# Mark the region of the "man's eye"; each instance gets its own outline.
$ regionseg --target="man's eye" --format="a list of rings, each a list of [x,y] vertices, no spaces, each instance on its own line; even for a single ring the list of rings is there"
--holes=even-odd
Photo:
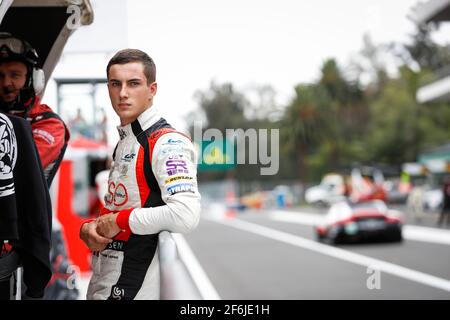
[[[119,87],[120,85],[120,83],[116,82],[112,82],[109,84],[113,87]]]
[[[131,82],[131,84],[130,82],[131,86],[135,87],[139,85],[139,82]]]

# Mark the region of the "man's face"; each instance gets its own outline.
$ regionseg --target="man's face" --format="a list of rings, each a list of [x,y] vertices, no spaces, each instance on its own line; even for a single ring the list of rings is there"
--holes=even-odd
[[[21,90],[24,86],[27,78],[27,68],[25,64],[21,62],[7,62],[3,63],[0,63],[0,97],[3,101],[7,102],[11,102],[15,100],[18,96]]]
[[[152,105],[154,95],[156,94],[157,86],[156,82],[147,85],[147,80],[144,74],[144,65],[140,62],[132,62],[132,63],[112,65],[109,70],[108,79],[108,88],[111,102],[115,111],[121,119],[121,125],[125,125],[134,121],[138,116]]]

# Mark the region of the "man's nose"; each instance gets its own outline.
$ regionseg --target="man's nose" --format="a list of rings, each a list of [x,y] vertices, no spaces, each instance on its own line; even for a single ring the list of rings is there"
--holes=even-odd
[[[7,78],[9,77],[1,76],[0,77],[0,87],[5,87],[11,84],[11,81]]]
[[[0,77],[0,86],[4,87],[8,87],[13,85],[13,83],[12,78],[7,76],[2,76],[4,77]]]
[[[120,94],[120,98],[126,98],[128,97],[128,93],[127,89],[126,84],[123,84],[121,87],[120,93],[118,94]]]

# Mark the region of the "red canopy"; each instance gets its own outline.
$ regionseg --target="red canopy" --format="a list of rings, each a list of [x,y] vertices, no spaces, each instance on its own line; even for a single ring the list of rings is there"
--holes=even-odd
[[[72,148],[92,149],[96,149],[107,148],[107,144],[100,142],[81,136],[77,136],[76,138],[72,139],[70,139],[69,144]]]

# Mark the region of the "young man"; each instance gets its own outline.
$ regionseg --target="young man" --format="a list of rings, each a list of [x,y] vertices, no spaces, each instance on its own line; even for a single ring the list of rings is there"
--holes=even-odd
[[[132,49],[125,49],[117,53],[109,62],[107,67],[108,89],[112,105],[121,122],[118,128],[120,139],[113,155],[113,162],[108,181],[108,191],[105,197],[105,209],[97,220],[85,222],[80,229],[80,237],[94,253],[92,264],[93,274],[88,288],[87,299],[159,299],[160,293],[158,250],[158,233],[163,230],[184,233],[189,232],[197,226],[200,214],[200,195],[197,189],[195,154],[193,146],[189,138],[175,131],[159,114],[152,101],[158,89],[155,81],[156,69],[153,60],[143,51]]]

